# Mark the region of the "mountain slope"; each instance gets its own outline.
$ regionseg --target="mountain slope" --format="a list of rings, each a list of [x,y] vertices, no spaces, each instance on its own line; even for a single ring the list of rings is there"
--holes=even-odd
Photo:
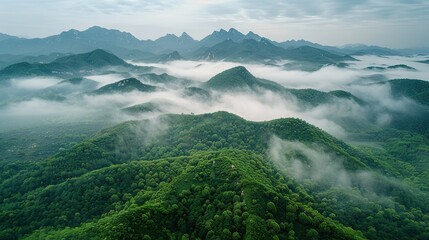
[[[6,34],[0,33],[0,41],[2,41],[8,39],[17,39],[17,37]]]
[[[227,70],[216,75],[204,84],[204,87],[214,90],[224,90],[228,91],[247,90],[255,90],[262,89],[276,91],[280,91],[284,88],[280,85],[270,81],[258,79],[249,72],[244,66],[238,66]]]
[[[124,239],[161,238],[241,238],[264,239],[268,236],[285,240],[291,237],[311,239],[319,237],[324,239],[403,238],[425,238],[429,233],[425,220],[428,215],[427,198],[416,191],[407,189],[378,174],[386,169],[376,161],[313,126],[297,119],[280,119],[267,122],[250,122],[228,113],[219,112],[197,116],[191,115],[166,115],[155,121],[149,120],[128,122],[106,130],[53,157],[29,164],[26,168],[11,175],[4,175],[0,182],[0,193],[3,197],[0,206],[0,238],[14,239],[29,233],[28,239],[76,239],[101,238]],[[304,181],[281,166],[294,159],[303,159],[308,165],[325,171],[327,166],[344,166],[333,170],[340,174],[363,176],[368,180],[374,179],[382,197],[374,194],[367,182],[351,181],[351,188],[334,185],[315,176]],[[278,149],[283,144],[293,144],[314,150],[300,150],[301,147]],[[326,158],[330,159],[321,167],[312,160]],[[392,204],[386,204],[386,198],[398,207],[391,208]],[[343,206],[354,205],[347,212]],[[276,159],[285,156],[283,160]]]
[[[252,239],[265,239],[269,237],[285,239],[289,235],[293,234],[300,239],[313,234],[326,238],[335,235],[344,239],[363,239],[362,234],[340,225],[329,219],[325,218],[319,213],[310,207],[298,202],[299,197],[293,198],[285,197],[292,193],[284,182],[269,176],[271,168],[265,166],[261,157],[250,152],[234,150],[226,150],[215,152],[203,152],[186,157],[156,160],[152,163],[134,163],[128,167],[121,166],[122,170],[130,171],[131,167],[138,168],[131,171],[135,174],[142,174],[152,169],[159,169],[162,175],[173,176],[166,180],[170,186],[159,186],[153,193],[154,197],[147,199],[142,195],[132,199],[142,205],[130,207],[125,211],[104,218],[93,224],[89,224],[71,231],[55,232],[54,237],[64,238],[83,239],[90,236],[101,239],[107,237],[115,239],[122,239],[169,238],[212,238],[221,237],[225,239],[247,238]],[[327,231],[319,226],[319,222],[307,221],[302,216],[302,221],[294,220],[297,216],[305,214],[309,219],[317,218],[333,231]],[[46,238],[52,233],[33,234],[29,239]],[[186,170],[177,174],[173,169],[179,165]],[[126,181],[126,179],[115,178],[116,181]]]
[[[333,64],[344,61],[350,61],[357,60],[349,56],[340,56],[323,50],[308,46],[303,46],[298,48],[290,49],[287,51],[287,55],[288,59],[294,60],[297,61],[305,61],[321,63],[329,64],[329,63]]]
[[[96,50],[86,53],[68,56],[63,57],[57,59],[50,63],[50,65],[54,66],[56,65],[67,66],[67,68],[81,70],[87,70],[105,67],[116,66],[129,66],[126,62],[114,55],[105,51],[100,49],[96,49]]]
[[[130,65],[121,59],[112,54],[100,49],[98,49],[88,53],[67,56],[59,58],[49,63],[44,64],[36,63],[32,64],[27,62],[17,63],[0,70],[1,75],[11,76],[28,75],[44,75],[57,74],[82,71],[86,71],[93,70],[105,67],[116,67],[120,66],[125,67]]]
[[[429,106],[429,82],[427,81],[411,79],[394,79],[396,80],[391,80],[388,82],[391,88],[393,95],[397,97],[407,97],[421,104]]]
[[[129,64],[116,56],[101,49],[98,49],[87,53],[65,56],[57,59],[49,63],[32,63],[24,62],[11,65],[0,70],[0,76],[7,78],[25,76],[52,76],[68,78],[79,77],[85,74],[93,74],[98,70],[102,70],[103,68],[116,67],[126,68],[130,71],[132,71],[143,67],[136,67]]]
[[[133,91],[148,92],[152,92],[156,90],[156,87],[154,86],[144,84],[140,81],[135,78],[129,78],[110,84],[106,85],[100,88],[93,92],[95,94],[104,94],[121,93],[125,93]]]
[[[152,46],[150,46],[152,51],[158,52],[170,50],[171,51],[180,51],[178,52],[185,51],[189,51],[197,48],[199,44],[199,42],[195,40],[185,32],[184,32],[179,36],[177,36],[173,34],[168,34],[153,41]]]
[[[220,29],[219,31],[215,31],[211,34],[202,39],[200,42],[201,45],[204,46],[210,47],[220,43],[227,40],[230,40],[234,42],[238,42],[242,41],[245,37],[245,35],[244,35],[232,27],[229,31],[225,31],[224,29]]]
[[[254,61],[258,61],[266,59],[278,59],[286,53],[286,50],[280,47],[276,47],[270,43],[263,41],[258,41],[251,39],[240,42],[236,42],[230,39],[229,39],[215,45],[207,49],[201,49],[202,53],[197,53],[198,57],[203,59],[218,60],[226,59],[227,60],[235,60]]]

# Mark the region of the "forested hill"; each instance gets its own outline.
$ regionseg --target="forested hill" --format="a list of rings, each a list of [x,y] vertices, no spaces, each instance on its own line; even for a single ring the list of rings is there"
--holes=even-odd
[[[26,167],[16,172],[13,164],[3,166],[0,179],[0,239],[237,239],[394,239],[399,238],[424,239],[429,236],[427,194],[411,186],[400,183],[402,179],[391,180],[393,175],[382,161],[364,154],[311,125],[299,119],[281,119],[264,122],[251,122],[225,112],[202,115],[164,115],[157,119],[127,122],[100,132],[96,135],[52,157],[38,161],[25,163]],[[349,178],[351,182],[343,183],[312,171],[314,168],[337,173]],[[291,171],[297,159],[303,167],[301,173],[315,173],[298,175]],[[326,160],[322,166],[312,158],[318,158]],[[299,147],[288,148],[291,144]]]

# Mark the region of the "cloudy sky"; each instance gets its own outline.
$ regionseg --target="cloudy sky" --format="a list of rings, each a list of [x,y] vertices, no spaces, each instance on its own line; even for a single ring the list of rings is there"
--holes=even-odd
[[[252,31],[277,41],[292,39],[304,39],[324,44],[339,45],[350,43],[365,43],[397,48],[414,47],[429,47],[429,1],[425,0],[326,0],[322,1],[304,0],[286,0],[282,1],[266,0],[156,0],[149,1],[141,0],[0,0],[0,33],[29,37],[43,37],[73,28],[83,30],[94,25],[131,32],[135,36],[141,39],[155,39],[167,33],[181,34],[184,30],[196,39],[200,39],[213,31],[221,28],[228,29],[233,27],[243,32]]]

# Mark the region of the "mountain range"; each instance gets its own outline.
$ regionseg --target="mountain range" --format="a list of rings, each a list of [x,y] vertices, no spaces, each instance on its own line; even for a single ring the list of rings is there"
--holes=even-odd
[[[261,41],[262,37],[252,31],[244,34],[233,28],[227,31],[223,29],[216,31],[199,41],[194,39],[185,32],[178,36],[172,34],[168,34],[155,40],[140,40],[129,33],[95,26],[83,31],[72,29],[50,37],[28,39],[15,37],[4,34],[0,35],[0,60],[1,54],[24,55],[30,56],[47,55],[54,53],[79,53],[91,51],[100,48],[108,50],[120,56],[129,50],[137,50],[159,54],[163,54],[176,51],[186,56],[190,54],[198,49],[212,47],[227,40],[238,43],[247,40]],[[325,46],[303,40],[291,40],[282,42],[278,42],[267,39],[272,44],[286,49],[307,46],[317,48],[337,54],[344,55],[359,55],[363,54],[390,55],[403,54],[407,52],[375,46],[357,45],[350,45],[342,47],[337,47]]]

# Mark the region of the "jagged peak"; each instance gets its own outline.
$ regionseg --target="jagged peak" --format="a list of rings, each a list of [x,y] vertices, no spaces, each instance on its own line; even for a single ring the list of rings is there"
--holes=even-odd
[[[238,29],[232,28],[230,28],[228,32],[231,33],[242,33],[237,30]]]
[[[187,39],[194,40],[190,35],[185,32],[183,32],[180,36],[181,39]]]
[[[182,37],[190,37],[190,35],[185,32],[181,32],[183,33],[179,36]]]

